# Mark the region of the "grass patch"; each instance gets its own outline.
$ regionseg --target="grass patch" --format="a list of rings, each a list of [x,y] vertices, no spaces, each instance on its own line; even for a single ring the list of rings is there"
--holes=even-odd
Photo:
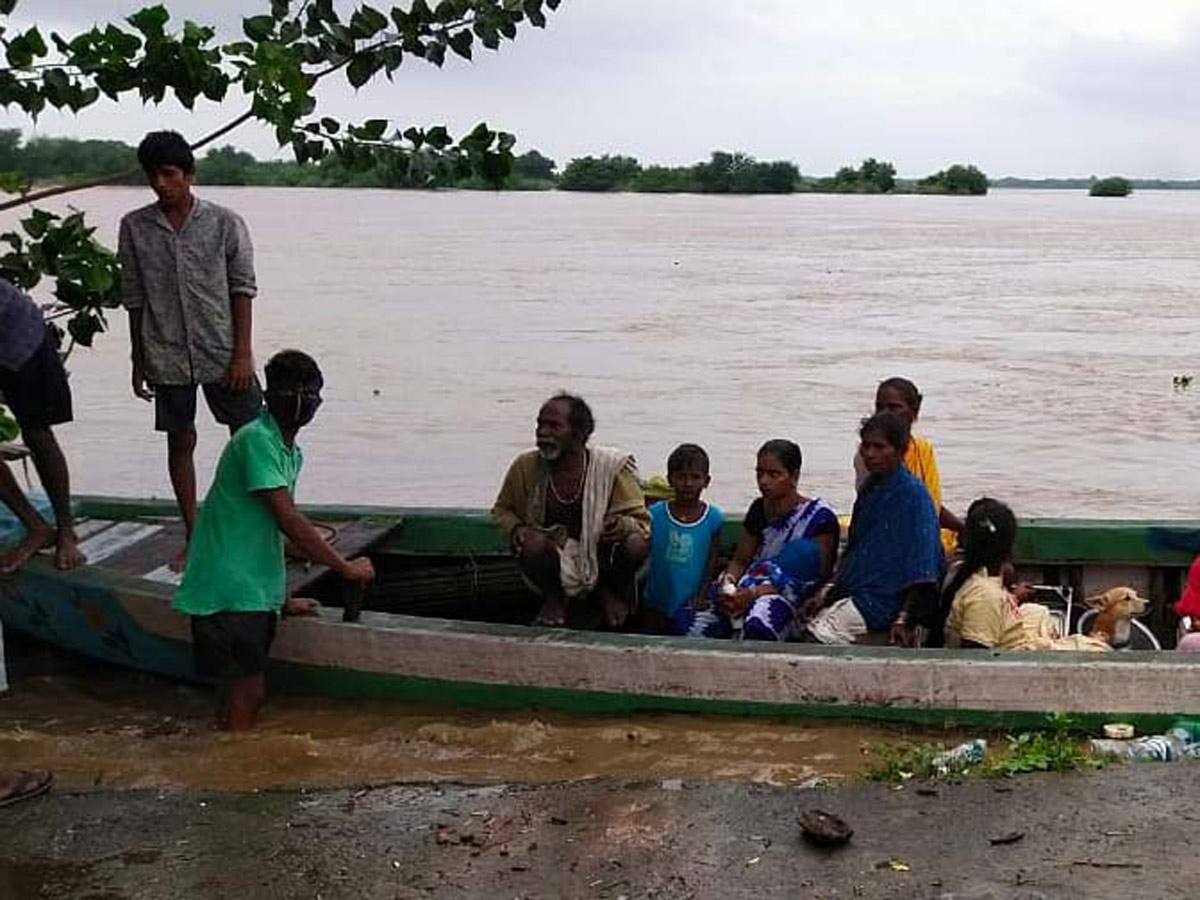
[[[1102,768],[1105,763],[1102,759],[1088,755],[1075,736],[1065,731],[1056,730],[1047,732],[1028,732],[1009,738],[1007,753],[1000,758],[988,760],[983,768],[984,775],[1007,776],[1035,772],[1065,772]]]
[[[956,759],[947,760],[942,756],[953,748],[942,743],[918,742],[873,742],[863,746],[867,761],[859,777],[867,781],[893,783],[914,779],[921,780],[956,778],[971,774],[995,777],[1006,777],[1035,772],[1067,772],[1104,767],[1104,760],[1089,756],[1069,717],[1056,715],[1049,717],[1048,728],[1007,737],[1007,744],[998,751],[990,747],[985,759],[980,763]]]

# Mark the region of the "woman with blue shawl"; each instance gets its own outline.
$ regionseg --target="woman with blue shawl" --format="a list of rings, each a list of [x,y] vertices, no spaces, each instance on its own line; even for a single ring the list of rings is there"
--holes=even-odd
[[[906,421],[892,412],[880,412],[864,420],[860,429],[860,453],[868,473],[855,502],[847,545],[829,589],[814,596],[806,606],[808,636],[824,644],[845,644],[861,642],[871,633],[889,632],[891,643],[912,644],[915,625],[936,625],[940,577],[944,558],[939,536],[938,515],[927,489],[902,464],[910,437]]]
[[[802,462],[801,448],[791,440],[778,439],[765,442],[757,455],[756,476],[761,496],[754,501],[744,518],[743,531],[731,561],[709,592],[710,608],[700,611],[684,608],[673,624],[675,633],[714,638],[729,638],[740,632],[745,640],[779,641],[789,639],[803,604],[828,576],[834,564],[841,529],[833,509],[821,499],[805,497],[797,491]]]

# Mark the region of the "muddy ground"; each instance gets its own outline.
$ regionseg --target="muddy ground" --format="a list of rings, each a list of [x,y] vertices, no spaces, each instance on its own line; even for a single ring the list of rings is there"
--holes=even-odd
[[[5,898],[332,898],[486,897],[495,898],[919,897],[924,898],[1194,898],[1200,884],[1200,790],[1196,767],[1185,764],[1112,767],[1101,772],[929,786],[854,784],[833,788],[800,789],[728,784],[586,782],[536,787],[405,786],[354,791],[224,793],[125,791],[55,792],[0,811],[0,897]],[[857,829],[848,847],[832,851],[814,849],[800,841],[796,815],[811,806],[839,813]]]

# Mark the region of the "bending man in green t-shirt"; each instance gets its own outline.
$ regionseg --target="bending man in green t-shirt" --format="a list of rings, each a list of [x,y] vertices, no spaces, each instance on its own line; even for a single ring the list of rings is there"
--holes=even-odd
[[[312,420],[321,402],[322,376],[315,360],[298,350],[284,350],[266,364],[266,410],[232,437],[221,455],[213,482],[198,515],[183,581],[175,596],[174,608],[191,616],[195,658],[199,674],[218,680],[217,726],[231,730],[251,729],[265,698],[264,670],[280,609],[288,602],[288,612],[312,612],[311,602],[286,600],[284,537],[302,554],[354,582],[368,582],[375,576],[369,559],[346,560],[328,544],[293,503],[293,493],[302,462],[301,448],[294,443],[297,433]]]

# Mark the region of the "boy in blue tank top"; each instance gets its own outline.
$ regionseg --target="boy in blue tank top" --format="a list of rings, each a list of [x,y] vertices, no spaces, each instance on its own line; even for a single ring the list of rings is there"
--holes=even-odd
[[[673,451],[668,460],[668,480],[674,492],[674,499],[654,504],[651,508],[650,565],[646,592],[640,615],[642,630],[652,633],[683,633],[673,626],[674,620],[689,609],[714,573],[719,533],[724,520],[721,510],[701,499],[701,495],[710,482],[709,459],[704,449],[695,444],[682,444]]]

